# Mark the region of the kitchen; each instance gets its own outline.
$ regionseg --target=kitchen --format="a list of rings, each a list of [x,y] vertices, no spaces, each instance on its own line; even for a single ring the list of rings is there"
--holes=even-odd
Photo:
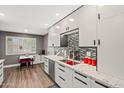
[[[14,87],[18,85],[16,84],[13,86],[9,85],[10,79],[14,77],[12,77],[7,79],[8,75],[10,74],[15,75],[10,71],[10,69],[16,73],[18,71],[21,73],[25,73],[34,72],[31,76],[32,78],[34,77],[40,81],[36,81],[33,87],[58,88],[123,88],[124,86],[123,62],[124,48],[124,44],[122,43],[124,38],[123,33],[123,29],[124,19],[123,21],[124,13],[124,5],[106,5],[102,6],[94,5],[81,5],[75,6],[67,5],[65,6],[46,6],[48,9],[53,7],[58,8],[64,13],[62,17],[59,13],[55,13],[57,19],[53,21],[49,27],[49,24],[45,24],[46,27],[45,32],[39,33],[30,32],[31,29],[24,29],[24,32],[14,32],[14,28],[13,24],[9,25],[9,27],[6,27],[7,24],[3,23],[0,27],[0,59],[1,57],[0,64],[0,77],[1,77],[0,81],[1,87]],[[0,9],[10,10],[14,12],[10,6],[3,6],[5,7],[0,6]],[[32,60],[25,61],[20,59],[22,58],[29,57],[30,56]],[[24,9],[26,12],[30,10],[27,6],[19,6]],[[24,83],[29,86],[17,86],[20,87],[31,87],[30,84]],[[1,22],[5,20],[4,17],[0,19]],[[34,23],[39,21],[34,18]],[[17,82],[15,77],[13,81]],[[64,12],[68,7],[68,11]],[[22,17],[25,15],[20,13]],[[43,14],[39,14],[38,18]],[[40,67],[41,73],[39,73],[39,69]],[[0,13],[0,16],[5,14]],[[23,65],[26,65],[26,67],[23,68]],[[35,69],[38,73],[38,74],[35,73]],[[32,65],[29,61],[33,62]],[[26,80],[30,79],[29,76]],[[44,86],[41,84],[47,84]],[[43,80],[39,80],[40,78]],[[63,8],[63,10],[60,9]]]

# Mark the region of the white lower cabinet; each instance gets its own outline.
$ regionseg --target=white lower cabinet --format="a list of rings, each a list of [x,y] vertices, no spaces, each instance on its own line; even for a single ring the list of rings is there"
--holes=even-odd
[[[79,72],[67,67],[67,66],[64,65],[59,63],[55,62],[55,82],[60,86],[58,87],[65,88],[107,88],[111,87],[106,85],[106,84],[99,81],[90,77],[83,73],[79,73]],[[45,72],[49,75],[49,59],[45,58],[44,61],[45,59],[44,64],[44,68]]]
[[[79,73],[75,71],[73,73],[73,88],[90,88],[90,79],[85,75]]]
[[[60,87],[65,88],[71,88],[72,86],[72,79],[73,73],[72,69],[68,68],[69,67],[64,66],[61,64],[55,63],[55,81]]]
[[[49,73],[49,59],[45,58],[44,59],[44,70],[48,75]]]

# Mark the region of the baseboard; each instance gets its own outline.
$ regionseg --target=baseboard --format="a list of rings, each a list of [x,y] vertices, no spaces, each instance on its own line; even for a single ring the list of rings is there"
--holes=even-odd
[[[11,65],[5,65],[4,68],[6,68],[17,67],[21,65],[19,64],[13,64]],[[34,64],[39,64],[44,62],[41,61],[39,62],[34,62]]]
[[[4,68],[8,68],[15,67],[19,66],[21,64],[13,64],[11,65],[5,65]]]
[[[42,62],[44,61],[40,61],[38,62],[34,62],[34,64],[44,63]]]

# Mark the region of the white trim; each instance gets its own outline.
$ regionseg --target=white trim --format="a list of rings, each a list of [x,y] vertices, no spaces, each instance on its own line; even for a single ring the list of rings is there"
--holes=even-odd
[[[21,64],[14,64],[10,65],[5,65],[4,68],[16,67],[20,65]]]
[[[5,65],[4,68],[8,68],[20,66],[20,64],[14,64],[10,65]],[[41,61],[39,62],[34,62],[34,64],[44,63]]]
[[[34,62],[34,64],[44,63],[42,62],[44,61],[40,61],[38,62]]]

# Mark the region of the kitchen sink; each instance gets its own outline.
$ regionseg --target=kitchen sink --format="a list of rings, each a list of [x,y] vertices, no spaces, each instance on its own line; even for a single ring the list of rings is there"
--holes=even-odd
[[[73,66],[74,65],[80,64],[81,63],[70,60],[65,59],[63,60],[58,60],[60,61]]]
[[[65,63],[69,60],[63,59],[65,60],[58,60],[64,62]]]

